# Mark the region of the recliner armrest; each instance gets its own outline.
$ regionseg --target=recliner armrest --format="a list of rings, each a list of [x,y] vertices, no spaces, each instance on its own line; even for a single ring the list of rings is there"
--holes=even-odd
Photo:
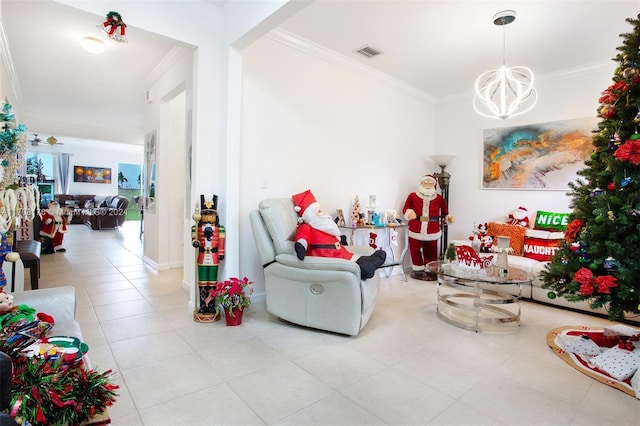
[[[350,272],[360,277],[360,268],[358,264],[352,261],[336,258],[313,256],[306,256],[304,260],[299,260],[296,255],[286,254],[281,254],[276,256],[275,260],[280,264],[304,270],[317,270],[340,271]]]

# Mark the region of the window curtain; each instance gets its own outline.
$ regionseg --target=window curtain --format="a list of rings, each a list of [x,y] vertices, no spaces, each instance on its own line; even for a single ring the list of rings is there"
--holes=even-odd
[[[59,193],[64,194],[68,194],[70,180],[69,177],[69,170],[70,158],[71,154],[67,153],[58,153],[58,177]]]

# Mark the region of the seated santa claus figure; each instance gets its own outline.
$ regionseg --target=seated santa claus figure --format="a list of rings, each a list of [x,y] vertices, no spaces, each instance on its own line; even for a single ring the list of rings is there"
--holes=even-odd
[[[49,254],[55,252],[64,252],[65,250],[62,245],[63,243],[64,235],[67,231],[68,215],[60,206],[56,200],[53,200],[48,203],[48,208],[42,211],[41,214],[42,227],[40,231],[40,236],[50,240],[51,247],[49,251],[45,248],[49,245],[49,241],[45,241],[43,248],[43,254]]]
[[[341,234],[338,227],[329,214],[322,210],[311,191],[308,190],[292,197],[295,208],[303,222],[298,227],[295,239],[295,248],[297,256],[302,261],[306,255],[315,256],[340,258],[356,262],[360,266],[362,280],[375,276],[375,270],[384,264],[387,253],[383,250],[378,250],[368,256],[361,256],[353,254],[341,244]]]

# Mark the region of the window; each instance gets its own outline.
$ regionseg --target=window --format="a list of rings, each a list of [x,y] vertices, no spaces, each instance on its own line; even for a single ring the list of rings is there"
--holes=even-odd
[[[50,181],[52,182],[55,180],[54,169],[55,160],[54,155],[46,153],[40,153],[28,152],[26,157],[26,171],[27,175],[35,176],[38,182]]]

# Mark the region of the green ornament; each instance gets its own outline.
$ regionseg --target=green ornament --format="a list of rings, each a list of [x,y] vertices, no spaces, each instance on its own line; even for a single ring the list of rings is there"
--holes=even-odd
[[[547,296],[548,298],[553,300],[554,299],[557,297],[555,292],[551,291],[547,293]]]
[[[601,215],[597,215],[599,216],[596,216],[594,220],[595,220],[595,222],[599,224],[603,223],[604,219],[605,218]]]
[[[635,141],[636,140],[640,139],[640,134],[636,134],[638,133],[632,135],[631,134],[630,139]]]
[[[599,159],[600,153],[597,151],[593,151],[591,155],[591,159],[595,161],[597,161]]]
[[[598,270],[599,266],[598,263],[594,262],[591,262],[589,265],[589,269],[593,271],[594,271]]]

